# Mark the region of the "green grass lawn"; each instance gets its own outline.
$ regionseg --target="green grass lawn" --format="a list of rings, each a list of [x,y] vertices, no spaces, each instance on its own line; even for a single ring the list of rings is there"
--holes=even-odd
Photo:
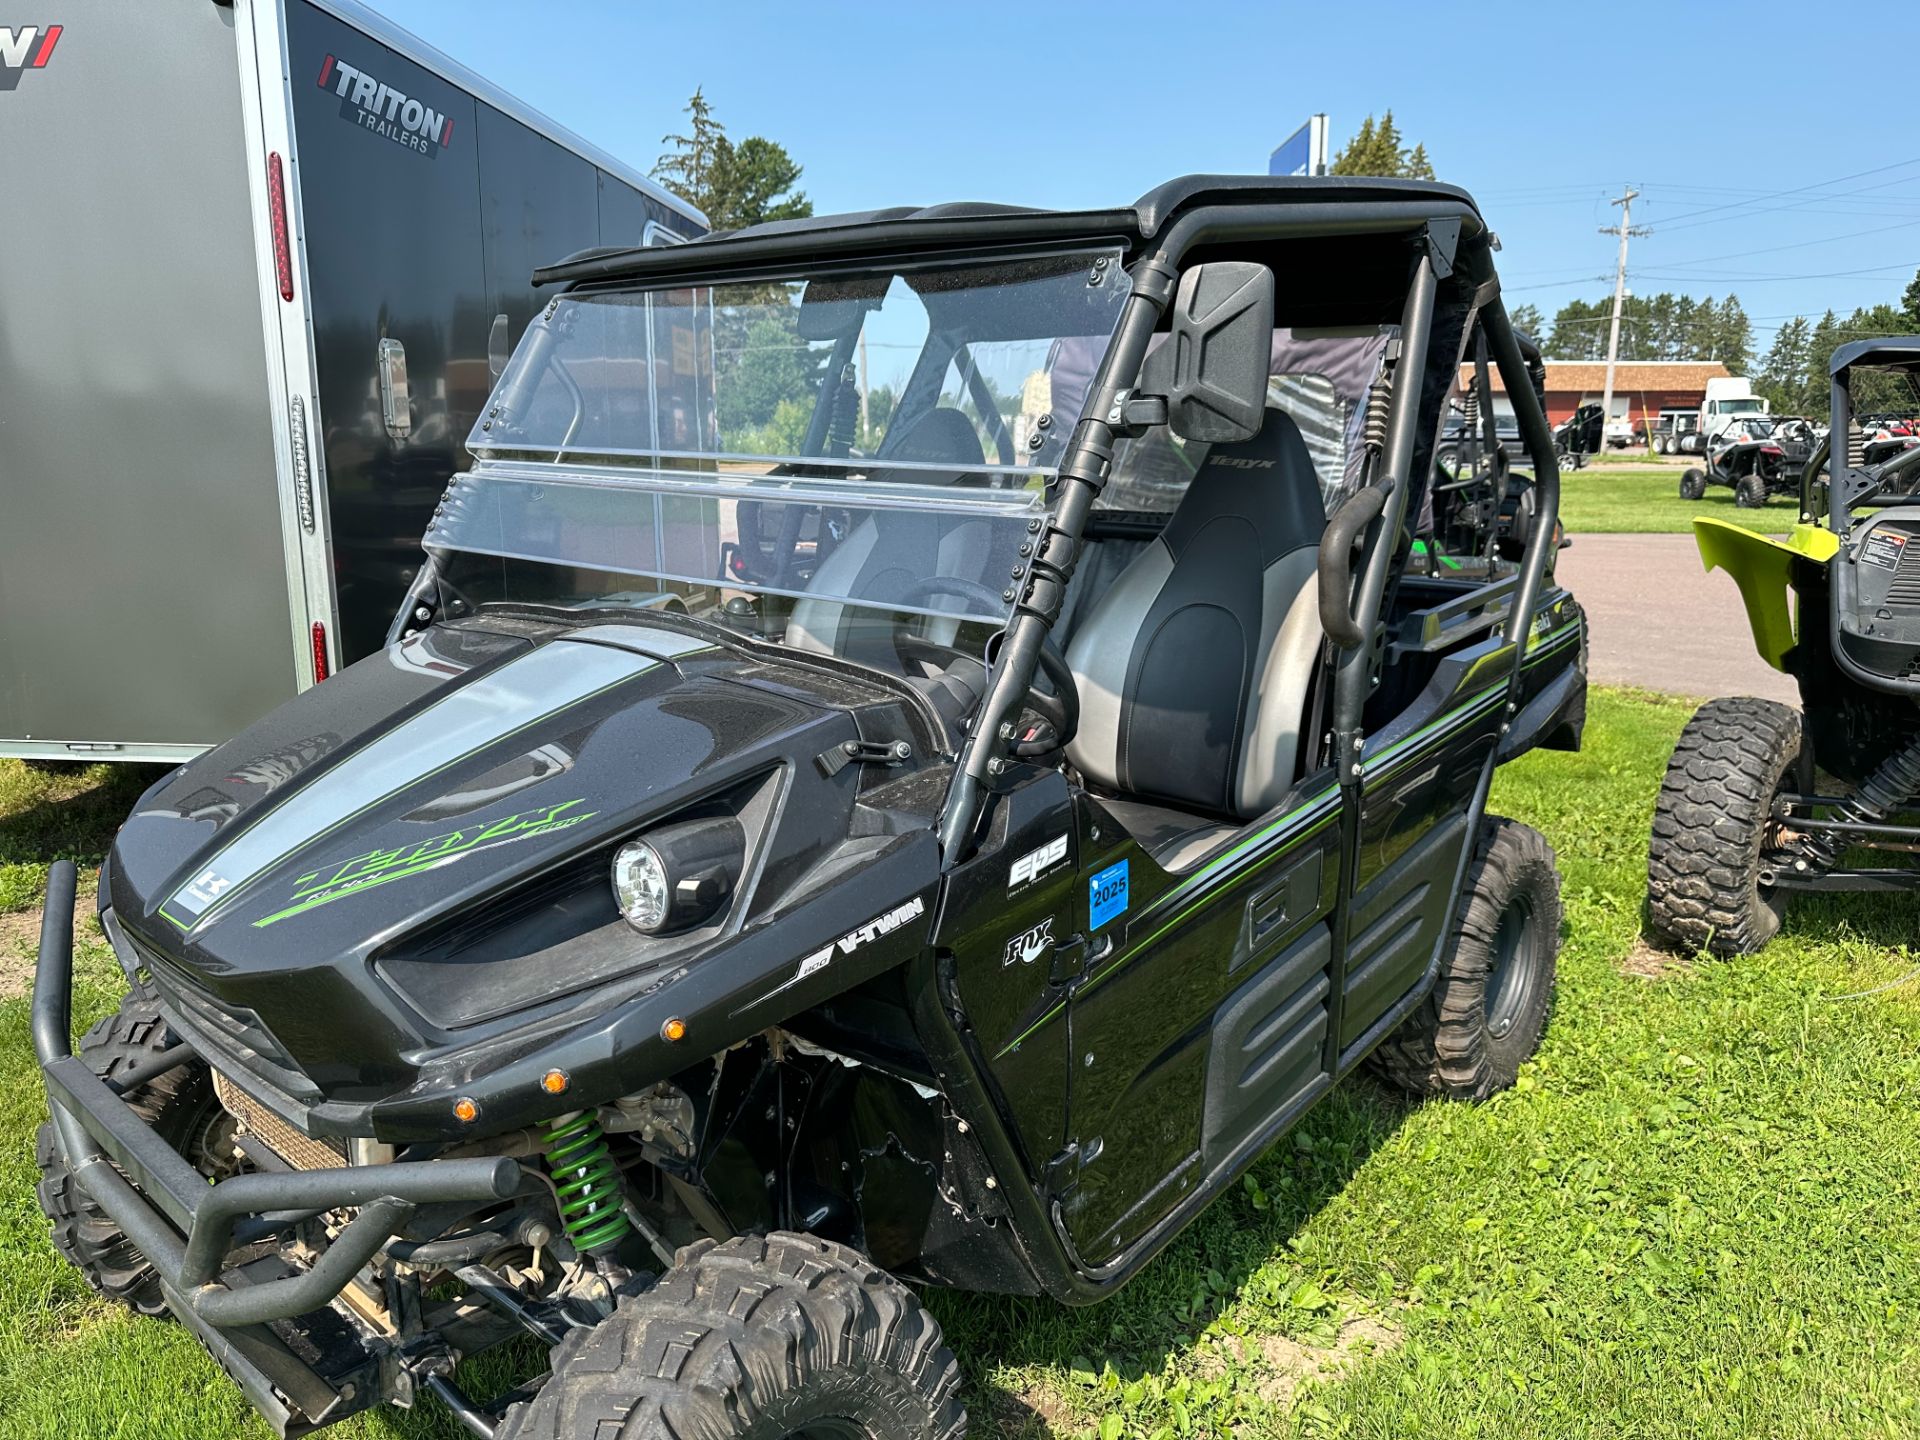
[[[1681,500],[1678,491],[1682,468],[1589,467],[1578,471],[1563,471],[1561,518],[1567,533],[1691,533],[1693,517],[1706,515],[1772,534],[1784,534],[1797,519],[1796,505],[1788,498],[1776,497],[1762,510],[1739,509],[1730,488],[1711,486],[1699,501]]]
[[[1115,1299],[1079,1312],[1038,1301],[937,1294],[932,1301],[968,1373],[976,1433],[1124,1436],[1627,1437],[1913,1435],[1920,1423],[1920,983],[1850,999],[1919,965],[1911,900],[1841,897],[1804,905],[1764,956],[1736,963],[1664,961],[1639,943],[1645,844],[1654,787],[1688,705],[1616,693],[1597,694],[1584,755],[1533,755],[1502,774],[1495,808],[1538,824],[1556,845],[1567,882],[1560,996],[1543,1050],[1514,1091],[1482,1106],[1408,1102],[1362,1078],[1343,1086]],[[267,1431],[177,1326],[133,1319],[97,1302],[51,1252],[32,1195],[31,1132],[44,1111],[28,1052],[26,1002],[0,1003],[0,1437],[261,1437]],[[0,862],[17,865],[9,906],[30,904],[40,861],[25,844],[96,854],[108,832],[72,818],[105,815],[138,787],[104,768],[58,782],[0,765]],[[345,1436],[454,1437],[450,1420],[422,1411],[349,1421]],[[82,1024],[113,1003],[112,962],[96,941],[83,954]]]

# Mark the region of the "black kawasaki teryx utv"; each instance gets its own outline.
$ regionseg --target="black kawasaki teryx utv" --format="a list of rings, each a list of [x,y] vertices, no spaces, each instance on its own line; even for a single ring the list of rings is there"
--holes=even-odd
[[[1920,404],[1920,337],[1867,340],[1842,347],[1831,358],[1832,427],[1802,468],[1799,522],[1783,543],[1712,518],[1693,522],[1703,562],[1727,570],[1738,584],[1761,658],[1798,681],[1802,710],[1759,698],[1721,698],[1702,706],[1682,733],[1668,767],[1654,818],[1649,863],[1649,918],[1657,934],[1682,946],[1730,955],[1755,951],[1779,930],[1788,898],[1797,891],[1920,891],[1920,872],[1908,858],[1920,851],[1920,449],[1886,452],[1870,461],[1862,431],[1851,419],[1864,402]],[[1854,437],[1845,454],[1830,454],[1833,435]]]
[[[1532,746],[1576,746],[1585,712],[1579,607],[1545,580],[1550,544],[1485,584],[1405,573],[1440,412],[1476,317],[1519,408],[1546,522],[1557,508],[1552,443],[1500,304],[1488,234],[1468,195],[1430,183],[1201,177],[1170,182],[1129,207],[1063,214],[967,204],[768,225],[675,247],[583,255],[542,273],[565,288],[534,323],[471,432],[472,468],[449,485],[390,645],[154,787],[119,834],[100,885],[101,918],[135,993],[69,1053],[69,868],[51,886],[33,1016],[54,1118],[39,1151],[56,1244],[105,1292],[187,1323],[283,1432],[433,1392],[478,1436],[954,1435],[963,1424],[956,1363],[910,1287],[935,1284],[1090,1302],[1118,1287],[1363,1058],[1419,1091],[1478,1098],[1509,1082],[1538,1041],[1550,1003],[1560,913],[1553,855],[1537,833],[1484,813],[1495,766]],[[528,1332],[553,1348],[543,1383],[477,1405],[451,1379],[459,1359]]]

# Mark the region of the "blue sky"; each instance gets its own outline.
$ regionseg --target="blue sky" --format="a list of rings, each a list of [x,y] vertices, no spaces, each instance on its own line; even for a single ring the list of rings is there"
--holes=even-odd
[[[1920,124],[1881,100],[1872,121],[1847,121],[1846,109],[1893,81],[1888,58],[1920,51],[1920,5],[1911,0],[1850,0],[1831,11],[1775,0],[1620,0],[1608,6],[1509,1],[1311,5],[1231,3],[858,4],[813,0],[806,6],[609,0],[369,0],[393,19],[623,159],[649,170],[696,83],[735,138],[760,132],[785,144],[806,169],[802,184],[821,211],[965,198],[1068,207],[1126,202],[1164,178],[1188,171],[1264,171],[1268,152],[1313,111],[1328,112],[1336,147],[1368,113],[1392,107],[1405,135],[1426,144],[1440,178],[1471,189],[1505,246],[1500,262],[1511,304],[1535,302],[1548,316],[1567,299],[1609,294],[1616,241],[1597,231],[1614,220],[1607,199],[1630,181],[1643,190],[1633,218],[1655,232],[1632,243],[1631,288],[1741,296],[1763,348],[1786,316],[1897,298],[1920,261]]]

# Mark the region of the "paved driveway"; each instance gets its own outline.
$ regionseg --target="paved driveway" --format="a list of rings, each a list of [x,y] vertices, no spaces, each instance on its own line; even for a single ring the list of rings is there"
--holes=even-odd
[[[1591,625],[1590,678],[1598,683],[1624,684],[1688,696],[1755,695],[1798,704],[1798,690],[1791,678],[1767,666],[1756,654],[1738,589],[1723,571],[1704,571],[1692,535],[1635,535],[1579,534],[1558,558],[1558,576],[1583,604]]]

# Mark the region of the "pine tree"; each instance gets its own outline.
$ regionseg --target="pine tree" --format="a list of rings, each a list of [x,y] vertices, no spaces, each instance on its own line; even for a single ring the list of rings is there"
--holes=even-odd
[[[1423,144],[1415,146],[1411,154],[1406,150],[1390,109],[1378,121],[1370,114],[1329,167],[1331,174],[1375,177],[1432,179],[1434,172]]]
[[[697,87],[686,109],[691,118],[688,135],[670,134],[662,137],[662,143],[674,147],[657,160],[652,174],[670,191],[704,209],[704,202],[710,194],[714,169],[720,146],[726,143],[725,127],[712,116],[710,104],[704,98],[703,87]]]
[[[1920,270],[1916,270],[1916,274],[1903,293],[1901,309],[1911,332],[1920,334]]]
[[[663,136],[663,143],[673,147],[658,159],[652,173],[671,191],[701,208],[715,232],[739,229],[770,220],[802,218],[812,215],[812,205],[804,193],[793,189],[803,170],[782,145],[762,137],[751,136],[736,144],[726,135],[724,125],[715,117],[701,90],[697,88],[686,109],[692,118],[688,134]]]
[[[1529,303],[1524,303],[1513,308],[1509,314],[1510,323],[1515,329],[1524,333],[1539,344],[1546,332],[1546,323],[1544,317],[1538,307]]]
[[[1780,327],[1762,363],[1756,384],[1759,392],[1769,400],[1778,414],[1802,414],[1808,411],[1806,384],[1812,345],[1812,328],[1805,316],[1798,316]]]

